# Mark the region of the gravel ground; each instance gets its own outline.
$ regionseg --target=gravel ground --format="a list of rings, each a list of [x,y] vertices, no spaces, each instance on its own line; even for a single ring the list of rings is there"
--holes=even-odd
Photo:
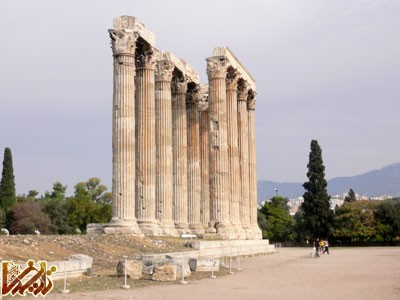
[[[190,281],[187,285],[171,284],[132,288],[128,290],[123,289],[92,292],[82,292],[65,295],[52,293],[45,298],[52,299],[133,299],[150,300],[159,299],[172,300],[188,299],[192,300],[223,299],[235,300],[242,299],[249,300],[253,299],[316,300],[344,300],[348,299],[377,300],[395,300],[400,299],[400,247],[389,247],[385,248],[376,247],[372,248],[331,248],[331,255],[326,254],[318,258],[310,258],[311,249],[303,248],[280,248],[278,254],[248,258],[242,261],[242,271],[214,279],[206,279],[198,281]]]

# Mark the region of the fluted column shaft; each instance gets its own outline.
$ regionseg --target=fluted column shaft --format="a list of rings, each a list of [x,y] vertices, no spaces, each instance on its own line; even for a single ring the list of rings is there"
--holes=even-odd
[[[137,217],[139,226],[144,233],[151,234],[156,233],[156,218],[155,214],[156,210],[155,199],[156,169],[155,124],[155,96],[154,73],[154,66],[155,62],[152,51],[141,55],[137,61],[136,84],[137,94],[137,146],[136,181]]]
[[[189,227],[193,233],[204,233],[204,228],[201,224],[200,219],[201,185],[200,156],[200,148],[199,141],[200,137],[199,120],[199,114],[196,101],[199,97],[198,93],[193,93],[188,95],[187,100],[187,123],[188,145],[188,217]]]
[[[135,70],[135,58],[134,53],[137,36],[131,32],[123,30],[116,30],[110,29],[109,32],[112,43],[112,47],[114,59],[113,96],[112,141],[112,151],[113,155],[112,164],[112,218],[110,226],[130,227],[124,231],[127,232],[140,233],[136,223],[135,212],[135,191],[134,187],[135,177],[135,141],[134,137],[135,127],[134,100],[135,86],[134,82]],[[114,229],[109,229],[110,232],[114,232]]]
[[[239,202],[241,189],[240,188],[240,173],[238,149],[238,112],[237,89],[237,75],[235,71],[229,70],[227,78],[227,108],[228,128],[228,159],[229,163],[230,185],[230,222],[235,225],[240,225],[240,213]]]
[[[250,225],[253,227],[258,228],[257,217],[257,186],[256,163],[256,155],[255,132],[255,95],[252,93],[250,93],[247,104],[248,110],[248,132],[249,154],[249,198],[250,220]]]
[[[249,152],[248,133],[249,133],[248,126],[247,100],[247,96],[248,88],[245,86],[240,86],[238,92],[238,127],[239,149],[240,173],[241,192],[240,211],[240,215],[241,223],[244,229],[249,229],[250,224],[249,197],[249,159],[248,150]]]
[[[207,71],[209,82],[209,111],[210,133],[210,164],[209,168],[210,172],[210,196],[212,209],[210,218],[214,225],[217,229],[217,233],[224,231],[229,224],[229,170],[227,142],[227,115],[226,92],[226,74],[227,68],[225,59],[221,57],[212,57],[207,60]]]
[[[175,225],[178,230],[188,230],[188,213],[187,168],[187,125],[186,102],[187,82],[174,82],[173,85],[173,167],[174,189],[173,191],[174,195],[174,215]]]
[[[156,120],[155,134],[156,146],[156,216],[159,221],[164,234],[171,235],[177,235],[173,230],[174,226],[173,215],[173,172],[172,167],[173,163],[172,142],[172,104],[171,85],[173,66],[172,62],[167,60],[157,61],[155,81],[155,98]]]
[[[200,116],[200,143],[201,165],[201,202],[200,206],[201,216],[201,222],[204,226],[208,226],[210,221],[210,203],[209,180],[209,122],[208,109],[201,111]]]

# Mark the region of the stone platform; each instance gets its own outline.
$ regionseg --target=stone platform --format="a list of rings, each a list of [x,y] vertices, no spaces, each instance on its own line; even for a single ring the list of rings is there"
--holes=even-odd
[[[275,253],[275,245],[270,245],[268,240],[222,240],[210,241],[188,240],[186,244],[194,250],[182,252],[153,254],[143,256],[143,260],[151,260],[160,261],[167,258],[188,258],[186,259],[195,258],[210,257],[219,258],[229,256],[235,257],[238,256],[246,256],[268,254]]]

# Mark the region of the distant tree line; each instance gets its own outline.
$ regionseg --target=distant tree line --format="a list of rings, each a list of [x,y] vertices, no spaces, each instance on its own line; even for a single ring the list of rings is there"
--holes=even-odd
[[[34,234],[36,230],[44,234],[68,234],[85,233],[87,224],[92,223],[106,223],[110,221],[112,214],[111,197],[111,193],[107,192],[107,188],[101,184],[100,178],[90,178],[85,182],[81,182],[75,185],[74,195],[70,197],[66,196],[67,187],[59,182],[53,183],[53,188],[51,192],[46,192],[44,196],[38,197],[39,193],[34,190],[29,191],[27,195],[16,195],[11,150],[6,147],[4,154],[2,176],[0,183],[0,227],[8,229],[11,234]]]
[[[317,141],[312,140],[307,175],[308,181],[304,183],[305,192],[303,196],[304,200],[298,212],[292,217],[289,212],[288,199],[280,196],[273,197],[270,201],[266,201],[258,212],[258,221],[264,238],[268,238],[272,242],[299,244],[311,243],[315,238],[328,238],[331,244],[342,245],[387,245],[400,244],[400,197],[383,201],[357,201],[354,190],[350,189],[343,205],[334,210],[330,209],[330,197],[327,192],[327,183],[325,179],[325,169],[322,159],[322,151]]]

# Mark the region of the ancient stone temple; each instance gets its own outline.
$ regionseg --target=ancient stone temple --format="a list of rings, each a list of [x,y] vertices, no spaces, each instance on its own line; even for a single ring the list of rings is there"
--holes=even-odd
[[[200,84],[199,76],[187,63],[168,52],[162,52],[155,47],[155,35],[134,17],[124,16],[114,19],[113,28],[109,30],[113,55],[114,78],[113,83],[113,126],[112,130],[113,170],[112,192],[113,196],[113,216],[109,224],[90,224],[87,232],[102,232],[107,234],[124,233],[175,236],[183,234],[195,234],[206,238],[229,239],[261,239],[261,232],[257,223],[257,192],[255,130],[254,114],[256,98],[256,88],[255,81],[228,47],[215,48],[211,57],[205,59],[208,84]]]

